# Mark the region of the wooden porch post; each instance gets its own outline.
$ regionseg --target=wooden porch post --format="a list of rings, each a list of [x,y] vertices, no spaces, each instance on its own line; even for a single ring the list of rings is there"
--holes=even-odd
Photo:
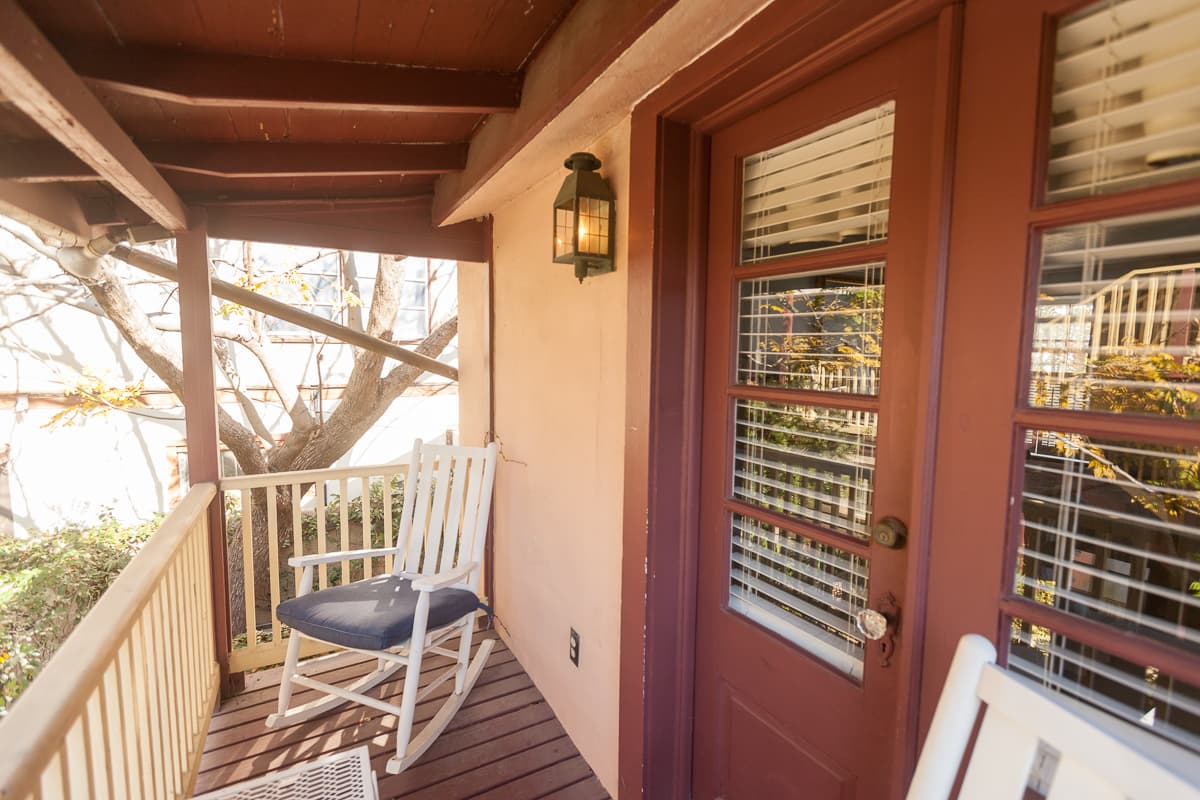
[[[178,232],[176,237],[179,268],[178,280],[182,353],[184,376],[184,398],[189,483],[220,482],[220,473],[212,333],[211,288],[207,247],[207,223],[203,209],[191,209],[188,229]],[[229,671],[229,654],[231,643],[231,622],[229,606],[228,569],[222,500],[222,495],[219,491],[208,508],[212,583],[211,600],[213,609],[215,652],[220,669],[221,697],[229,697],[237,688]]]

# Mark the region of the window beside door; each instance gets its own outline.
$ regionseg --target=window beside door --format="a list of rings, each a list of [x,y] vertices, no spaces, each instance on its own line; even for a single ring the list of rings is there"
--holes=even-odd
[[[1200,686],[1175,672],[1200,658],[1200,450],[1192,421],[1200,416],[1200,192],[1165,194],[1148,190],[1200,177],[1200,11],[1197,0],[1104,0],[1058,20],[1043,158],[1043,202],[1031,208],[1034,253],[1028,335],[1026,410],[1018,410],[1014,441],[1024,456],[1017,482],[1021,514],[1012,545],[1012,594],[1054,611],[1035,622],[1012,615],[1008,668],[1200,751]],[[1074,202],[1067,224],[1056,204]]]

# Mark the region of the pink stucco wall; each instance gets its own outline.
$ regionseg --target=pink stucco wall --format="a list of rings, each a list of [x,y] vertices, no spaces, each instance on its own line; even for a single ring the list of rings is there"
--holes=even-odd
[[[557,170],[494,212],[495,306],[495,427],[501,450],[494,506],[495,598],[501,632],[605,787],[615,793],[617,778],[621,526],[622,516],[626,324],[628,175],[630,124],[628,118],[586,147],[604,162],[601,171],[617,194],[616,272],[577,283],[570,266],[551,263],[551,207],[566,170]],[[483,307],[486,279],[465,267],[460,277],[462,396],[461,428],[464,443],[482,442],[487,397],[473,377],[486,369],[481,314],[471,321],[470,309]],[[577,668],[568,661],[568,636],[572,627],[582,635],[581,660]]]

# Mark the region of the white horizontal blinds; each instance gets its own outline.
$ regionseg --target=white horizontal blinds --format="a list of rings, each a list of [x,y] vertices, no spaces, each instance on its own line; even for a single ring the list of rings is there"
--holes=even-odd
[[[1189,648],[1200,648],[1200,480],[1200,450],[1178,446],[1126,442],[1052,431],[1030,431],[1024,468],[1022,533],[1014,581],[1014,592],[1062,611]]]
[[[878,394],[884,295],[884,262],[820,272],[743,280],[739,284],[738,341],[738,382],[751,385],[874,395]]]
[[[1030,403],[1035,406],[1158,416],[1200,417],[1200,207],[1114,219],[1053,229],[1043,234],[1041,271],[1032,345]]]
[[[1048,171],[1047,199],[1055,201],[1200,176],[1200,0],[1103,0],[1061,20],[1057,32]]]
[[[1142,726],[1194,751],[1200,751],[1200,688],[1172,676],[1152,664],[1136,664],[1062,635],[1050,629],[1018,619],[1013,619],[1007,665],[1012,670],[1044,685]]]
[[[871,517],[877,417],[876,413],[803,405],[785,405],[740,399],[736,405],[733,494],[736,499],[836,532],[849,534],[864,540],[869,539]]]
[[[857,555],[745,516],[734,514],[731,518],[730,606],[849,675],[861,679],[863,660],[863,640],[854,623],[857,613],[866,607],[868,592],[868,564]]]
[[[887,238],[895,103],[890,102],[854,115],[787,144],[747,157],[743,163],[742,212],[742,264],[754,263],[795,253]]]

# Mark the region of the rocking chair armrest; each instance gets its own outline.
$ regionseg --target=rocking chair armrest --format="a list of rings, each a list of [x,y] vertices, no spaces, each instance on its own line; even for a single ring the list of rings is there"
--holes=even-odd
[[[453,569],[428,576],[412,575],[412,588],[418,591],[431,592],[464,582],[467,578],[479,565],[475,562],[466,562]]]
[[[288,558],[288,565],[292,567],[304,567],[350,560],[357,560],[378,557],[393,556],[397,554],[396,548],[386,548],[330,552],[322,554],[314,554]]]

